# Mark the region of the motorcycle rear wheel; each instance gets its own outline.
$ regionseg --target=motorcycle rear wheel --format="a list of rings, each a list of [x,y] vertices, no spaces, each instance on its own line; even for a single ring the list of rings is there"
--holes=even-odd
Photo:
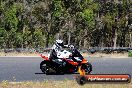
[[[40,63],[40,68],[43,73],[46,74],[48,73],[49,68],[46,63],[47,62],[43,61]]]
[[[60,74],[64,74],[61,70],[60,68],[52,68],[54,67],[50,66],[50,63],[43,61],[40,63],[40,68],[43,73],[47,75]]]

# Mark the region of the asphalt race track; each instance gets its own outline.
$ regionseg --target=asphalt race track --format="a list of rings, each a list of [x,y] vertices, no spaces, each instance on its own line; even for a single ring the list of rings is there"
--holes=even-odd
[[[74,75],[77,75],[75,74],[56,75],[48,75],[42,74],[41,70],[39,69],[39,65],[40,63],[43,59],[39,57],[0,57],[0,81],[6,80],[11,81],[18,81],[16,82],[23,81],[35,81],[52,80],[63,80],[68,79],[72,80],[74,79]],[[93,66],[93,70],[92,74],[130,74],[132,77],[132,58],[90,58],[86,57]]]

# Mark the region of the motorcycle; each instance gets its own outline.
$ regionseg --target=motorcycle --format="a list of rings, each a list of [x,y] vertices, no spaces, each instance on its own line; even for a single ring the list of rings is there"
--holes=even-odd
[[[42,54],[39,55],[44,59],[40,64],[40,68],[43,73],[48,74],[52,74],[50,73],[57,74],[63,73],[62,74],[68,73],[66,74],[70,73],[71,74],[79,72],[80,74],[81,75],[90,74],[91,70],[92,72],[92,67],[91,63],[88,62],[87,59],[83,58],[83,57],[77,49],[68,50],[70,49],[66,50],[63,50],[57,53],[57,57],[61,59],[58,59],[62,62],[63,66],[60,66],[58,65],[47,56],[46,56]]]

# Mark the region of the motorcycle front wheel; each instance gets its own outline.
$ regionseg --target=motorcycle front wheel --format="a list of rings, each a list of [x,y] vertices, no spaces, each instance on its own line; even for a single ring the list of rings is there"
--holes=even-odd
[[[90,74],[92,70],[92,66],[91,63],[88,62],[87,64],[83,64],[82,67],[82,69],[85,69],[86,74]]]

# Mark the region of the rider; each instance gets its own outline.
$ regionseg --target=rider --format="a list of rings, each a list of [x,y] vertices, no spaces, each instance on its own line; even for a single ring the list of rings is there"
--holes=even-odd
[[[59,58],[58,59],[57,54],[59,51],[60,53],[63,48],[68,48],[69,46],[68,45],[64,45],[63,42],[64,41],[59,39],[57,40],[56,40],[55,44],[53,46],[51,51],[50,56],[49,58],[53,61],[61,66],[62,66],[66,65],[62,63],[64,62]]]
[[[57,41],[56,39],[56,41],[52,48],[50,55],[49,59],[50,57],[50,61],[51,60],[56,63],[60,66],[65,66],[65,65],[62,60],[62,59],[57,57],[57,53],[60,52],[62,52],[60,51],[64,49],[62,48],[70,48],[72,51],[72,56],[71,56],[68,58],[73,60],[74,61],[78,61],[73,57],[80,57],[80,59],[83,59],[83,56],[79,53],[77,49],[75,49],[73,45],[65,45],[63,44],[63,40],[58,39]]]

